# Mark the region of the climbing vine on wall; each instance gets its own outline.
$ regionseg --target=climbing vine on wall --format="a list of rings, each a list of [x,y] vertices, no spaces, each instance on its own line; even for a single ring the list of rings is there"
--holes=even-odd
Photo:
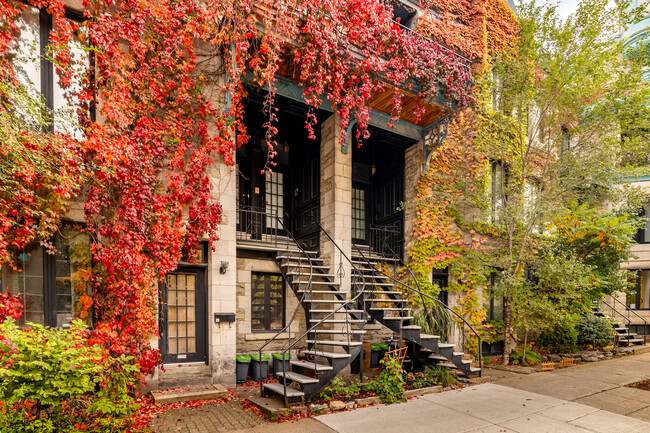
[[[223,211],[214,194],[210,166],[218,159],[233,165],[234,148],[247,140],[242,103],[248,85],[264,86],[268,91],[265,107],[269,119],[265,125],[272,169],[276,132],[274,100],[276,75],[284,75],[302,85],[306,104],[315,109],[327,98],[340,116],[342,130],[355,119],[359,141],[368,136],[369,102],[373,95],[387,88],[399,88],[420,97],[413,114],[416,119],[424,112],[425,101],[442,96],[446,110],[465,107],[472,101],[470,68],[450,48],[393,23],[391,5],[377,0],[279,0],[138,1],[84,0],[81,23],[68,19],[62,0],[0,0],[0,49],[2,140],[3,175],[0,193],[0,263],[9,263],[10,253],[35,240],[47,243],[59,226],[72,197],[83,197],[88,233],[92,234],[94,323],[93,341],[101,343],[112,356],[133,355],[145,374],[159,362],[157,351],[150,348],[149,339],[156,334],[157,286],[162,277],[176,267],[184,247],[192,253],[203,237],[215,242]],[[13,73],[9,52],[15,48],[21,14],[29,7],[44,9],[53,17],[54,29],[49,36],[50,52],[60,83],[77,107],[78,123],[85,136],[80,141],[61,133],[49,134],[21,122],[16,106],[31,106],[33,114],[46,113],[40,124],[47,126],[51,117],[39,99],[23,105],[19,97],[25,90]],[[72,59],[71,42],[78,40],[86,47],[93,69],[82,70]],[[402,92],[393,92],[393,118],[400,117]],[[317,117],[309,115],[306,127],[313,132]],[[458,45],[434,36],[454,49]],[[86,311],[89,306],[88,298],[82,298]],[[435,18],[423,15],[422,22]]]

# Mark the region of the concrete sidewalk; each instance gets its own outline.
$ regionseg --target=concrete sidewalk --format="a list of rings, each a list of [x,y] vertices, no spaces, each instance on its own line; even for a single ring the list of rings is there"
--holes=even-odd
[[[650,391],[627,387],[623,385],[650,378],[650,352],[638,355],[630,356],[594,363],[590,363],[564,369],[527,375],[513,374],[496,382],[501,385],[545,395],[586,405],[643,420],[650,421]]]
[[[321,416],[315,418],[338,433],[427,432],[431,433],[472,432],[512,432],[529,433],[549,432],[645,433],[650,432],[650,423],[599,409],[589,406],[531,392],[488,383],[469,387],[460,390],[428,395],[402,404],[364,408],[353,411]]]

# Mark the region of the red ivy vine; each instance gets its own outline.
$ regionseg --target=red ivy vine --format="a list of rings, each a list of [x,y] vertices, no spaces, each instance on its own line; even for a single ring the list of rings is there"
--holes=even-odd
[[[246,96],[246,83],[267,87],[267,138],[272,159],[275,129],[275,75],[286,75],[303,87],[305,103],[315,109],[327,98],[340,116],[342,132],[355,119],[360,140],[368,136],[369,102],[373,95],[389,86],[416,94],[421,101],[414,114],[421,115],[426,101],[443,94],[448,108],[462,108],[472,101],[470,68],[449,48],[392,22],[392,5],[378,0],[189,0],[183,1],[83,0],[83,24],[66,19],[63,0],[30,0],[29,4],[52,13],[55,25],[50,40],[62,86],[80,80],[84,88],[73,97],[86,138],[82,143],[63,137],[1,126],[17,145],[1,152],[0,157],[15,158],[12,184],[2,184],[0,262],[8,261],[8,251],[22,248],[36,238],[46,242],[55,231],[71,197],[83,196],[88,230],[93,236],[94,270],[91,278],[96,316],[94,338],[116,355],[133,355],[146,374],[159,362],[157,351],[150,348],[149,339],[156,334],[157,287],[164,275],[175,269],[184,247],[191,253],[203,237],[215,242],[223,210],[214,196],[210,167],[218,159],[233,165],[234,148],[247,140],[241,100]],[[5,53],[15,41],[16,23],[26,5],[17,0],[0,0],[0,70],[2,77],[3,114],[11,111],[11,90],[18,87]],[[72,67],[69,44],[76,36],[89,45],[94,69],[81,72]],[[427,31],[427,35],[452,47],[463,49],[465,32],[458,31],[459,42],[450,42],[451,35]],[[397,119],[401,110],[401,91],[394,91],[394,115]],[[21,188],[27,201],[6,199],[8,193]],[[422,16],[417,29],[429,29],[434,16]],[[51,172],[35,169],[47,161],[57,161]],[[98,122],[91,119],[88,108],[98,106]],[[317,118],[311,115],[305,126],[312,131]],[[33,159],[15,159],[16,155],[33,155]],[[476,22],[459,20],[462,25],[475,26]],[[501,0],[485,0],[491,5]]]

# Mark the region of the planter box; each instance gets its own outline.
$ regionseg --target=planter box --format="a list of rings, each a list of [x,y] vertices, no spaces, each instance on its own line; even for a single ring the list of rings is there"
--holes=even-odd
[[[405,397],[411,397],[420,396],[433,393],[438,393],[442,392],[442,386],[432,386],[434,387],[429,387],[410,390],[406,390],[405,393]]]

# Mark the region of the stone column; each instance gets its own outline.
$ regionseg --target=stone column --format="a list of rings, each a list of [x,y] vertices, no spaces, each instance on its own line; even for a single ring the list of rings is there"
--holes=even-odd
[[[420,154],[422,147],[422,143],[418,142],[405,150],[405,173],[404,186],[405,184],[404,200],[406,204],[406,208],[404,211],[404,237],[405,241],[404,256],[405,262],[408,262],[408,253],[409,247],[413,241],[412,231],[414,223],[416,219],[416,208],[417,186],[421,176],[421,159]]]
[[[321,127],[321,160],[320,173],[321,177],[320,196],[321,213],[320,217],[322,226],[346,255],[351,259],[351,225],[352,153],[350,148],[346,154],[342,152],[339,140],[340,135],[339,116],[333,115],[324,122]],[[340,272],[345,275],[341,280],[341,290],[349,292],[350,288],[351,265],[346,259],[341,257],[340,251],[335,247],[325,234],[321,233],[320,242],[321,254],[332,273],[336,274]]]
[[[222,162],[218,162],[211,169],[210,177],[214,185],[213,194],[217,197],[223,209],[222,220],[219,233],[219,240],[215,243],[216,250],[209,252],[208,269],[208,355],[214,383],[220,383],[226,385],[235,385],[236,323],[215,324],[214,319],[214,313],[235,313],[237,309],[236,301],[237,297],[236,219],[236,178],[237,174],[234,166],[229,166]],[[221,262],[229,262],[225,274],[220,273]]]

